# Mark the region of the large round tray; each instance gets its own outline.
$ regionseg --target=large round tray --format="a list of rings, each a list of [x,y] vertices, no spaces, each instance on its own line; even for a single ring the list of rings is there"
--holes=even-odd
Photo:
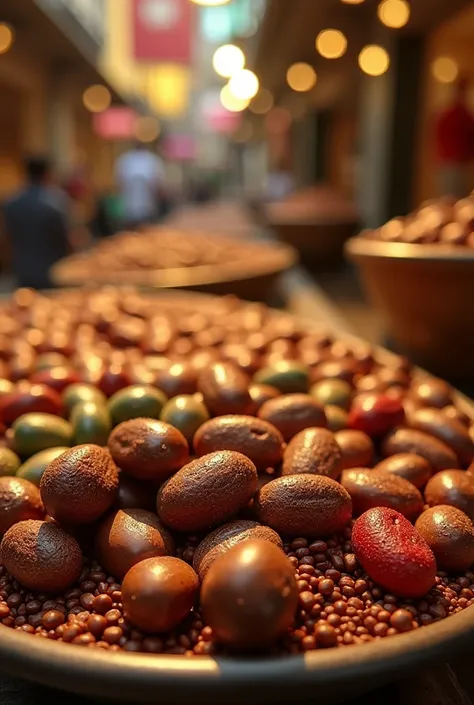
[[[158,270],[102,271],[99,276],[88,276],[83,266],[85,255],[75,255],[58,262],[51,270],[51,279],[56,286],[80,286],[86,284],[99,284],[132,285],[140,287],[165,289],[176,288],[216,294],[233,294],[244,299],[264,301],[281,274],[297,263],[298,255],[292,247],[278,243],[264,241],[256,243],[265,256],[238,262],[231,261],[215,265],[208,265]]]
[[[281,702],[314,694],[315,699],[328,705],[371,689],[430,664],[452,658],[458,652],[471,647],[474,639],[474,605],[442,621],[409,633],[343,649],[319,650],[302,655],[273,658],[264,657],[223,658],[148,655],[119,652],[104,652],[32,637],[0,626],[0,656],[1,670],[11,675],[67,691],[128,703],[192,704],[227,703],[261,704]],[[195,301],[198,307],[216,306],[215,297],[181,292],[168,292],[156,294],[165,306]],[[459,406],[474,419],[474,403],[458,393]],[[300,319],[309,330],[321,329],[321,321]],[[379,347],[376,354],[379,361],[389,360],[393,354]],[[341,336],[339,329],[336,334],[350,342],[359,340],[351,335]],[[290,315],[275,310],[274,316]],[[420,369],[417,374],[427,375]]]

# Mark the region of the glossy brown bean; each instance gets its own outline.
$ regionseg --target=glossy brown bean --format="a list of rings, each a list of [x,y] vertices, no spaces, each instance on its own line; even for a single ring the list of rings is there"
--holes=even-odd
[[[313,427],[327,427],[327,419],[322,405],[309,395],[303,394],[287,394],[274,399],[267,401],[260,409],[258,413],[259,418],[269,422],[278,428],[287,442],[298,433],[306,428]]]
[[[259,468],[263,469],[275,466],[282,461],[284,441],[282,435],[275,426],[263,420],[251,416],[239,415],[227,415],[212,419],[203,424],[194,435],[193,444],[196,455],[201,456],[215,451],[224,450],[237,451],[244,454]]]
[[[197,384],[198,390],[202,395],[206,406],[213,415],[218,416],[230,414],[247,414],[253,412],[254,404],[249,392],[249,379],[235,364],[219,362],[212,365],[208,368],[201,371],[198,377]]]
[[[354,514],[361,514],[374,507],[388,507],[399,512],[409,519],[413,519],[420,514],[423,509],[423,498],[420,492],[413,484],[401,477],[380,471],[363,468],[355,468],[343,471],[341,482],[352,498]]]
[[[401,453],[414,453],[425,458],[436,472],[447,469],[459,467],[459,462],[453,450],[442,441],[425,432],[410,428],[403,428],[395,430],[386,437],[381,446],[382,452],[385,457]]]
[[[420,408],[410,415],[409,424],[414,429],[430,434],[444,443],[455,452],[461,464],[466,465],[472,462],[474,455],[474,444],[465,426],[457,420],[448,418],[441,410],[433,408]]]
[[[430,478],[432,473],[431,467],[427,460],[421,456],[413,453],[400,453],[389,457],[383,460],[375,466],[375,470],[386,472],[402,477],[409,481],[420,489],[424,487]]]
[[[345,429],[335,433],[335,438],[342,452],[342,468],[347,469],[355,467],[367,467],[371,465],[373,461],[375,452],[374,445],[369,436],[363,432],[349,429]]]
[[[326,429],[318,428],[308,428],[295,435],[285,450],[283,460],[282,475],[290,475],[307,473],[327,476],[337,480],[342,471],[342,452],[333,433]]]

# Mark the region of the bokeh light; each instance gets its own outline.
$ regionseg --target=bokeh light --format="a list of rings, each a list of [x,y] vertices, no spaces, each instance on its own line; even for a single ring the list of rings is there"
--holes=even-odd
[[[361,70],[365,73],[371,76],[379,76],[385,73],[388,69],[390,65],[390,58],[388,52],[383,47],[376,45],[368,45],[360,51],[358,60]]]
[[[380,20],[386,27],[398,29],[406,25],[410,18],[411,9],[409,3],[405,0],[382,0],[378,6],[377,14]]]
[[[290,128],[292,120],[291,113],[286,108],[280,107],[275,107],[265,116],[265,127],[268,133],[276,135],[284,133]]]
[[[86,89],[83,94],[83,103],[87,110],[94,113],[99,113],[104,111],[111,105],[111,95],[109,90],[105,86],[97,84],[98,85],[93,85]]]
[[[213,59],[213,67],[217,74],[223,77],[228,78],[244,68],[245,64],[245,56],[242,50],[238,47],[231,44],[227,44],[218,48],[214,54]]]
[[[457,63],[453,58],[446,56],[441,56],[434,60],[431,66],[431,72],[436,81],[446,84],[455,82],[459,75],[459,67]]]
[[[255,114],[259,115],[263,115],[269,112],[272,108],[274,104],[274,98],[271,92],[267,89],[261,88],[258,93],[253,99],[249,106],[249,110]]]
[[[221,103],[228,111],[233,112],[241,112],[246,109],[249,105],[251,99],[240,99],[235,96],[231,91],[229,85],[225,85],[222,89],[220,93],[220,97]]]
[[[346,4],[355,5],[361,4],[365,1],[363,0],[341,0],[342,2]]]
[[[241,100],[251,100],[258,93],[259,87],[259,82],[257,76],[251,71],[247,69],[243,69],[232,76],[229,81],[229,90],[235,97]]]
[[[159,137],[161,130],[161,126],[157,119],[147,116],[137,117],[134,132],[136,138],[140,141],[146,143],[154,142]]]
[[[336,59],[342,57],[345,53],[347,49],[347,40],[345,36],[341,31],[334,29],[326,29],[319,33],[316,39],[316,49],[324,58],[331,59]]]
[[[0,54],[6,53],[11,47],[14,41],[14,33],[11,27],[4,23],[0,23]]]
[[[287,81],[289,86],[294,90],[298,92],[305,92],[310,90],[315,86],[317,79],[316,73],[312,66],[306,63],[300,62],[292,65],[287,72]]]

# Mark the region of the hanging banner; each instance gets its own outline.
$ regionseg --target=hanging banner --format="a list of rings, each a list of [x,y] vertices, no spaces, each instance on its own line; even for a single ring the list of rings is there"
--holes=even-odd
[[[192,3],[187,0],[132,0],[133,53],[136,60],[142,62],[173,62],[190,65],[192,57],[193,11]]]

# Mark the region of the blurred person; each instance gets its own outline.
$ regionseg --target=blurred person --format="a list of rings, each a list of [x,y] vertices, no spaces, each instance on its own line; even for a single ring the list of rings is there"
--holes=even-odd
[[[49,272],[51,266],[70,253],[68,206],[67,195],[52,183],[52,169],[48,158],[36,156],[25,159],[26,185],[4,205],[3,210],[6,243],[10,253],[13,272],[16,277],[18,286],[41,289],[51,287]]]
[[[467,195],[473,186],[469,184],[468,166],[474,159],[474,116],[468,105],[468,95],[469,83],[466,78],[461,78],[455,86],[455,95],[453,103],[438,116],[436,124],[436,144],[439,167],[439,187],[440,195],[449,195],[461,198]]]
[[[163,188],[165,173],[163,161],[144,144],[137,142],[132,149],[120,156],[115,166],[115,176],[118,189],[122,199],[123,213],[126,227],[132,229],[155,222],[160,213],[160,199]]]

